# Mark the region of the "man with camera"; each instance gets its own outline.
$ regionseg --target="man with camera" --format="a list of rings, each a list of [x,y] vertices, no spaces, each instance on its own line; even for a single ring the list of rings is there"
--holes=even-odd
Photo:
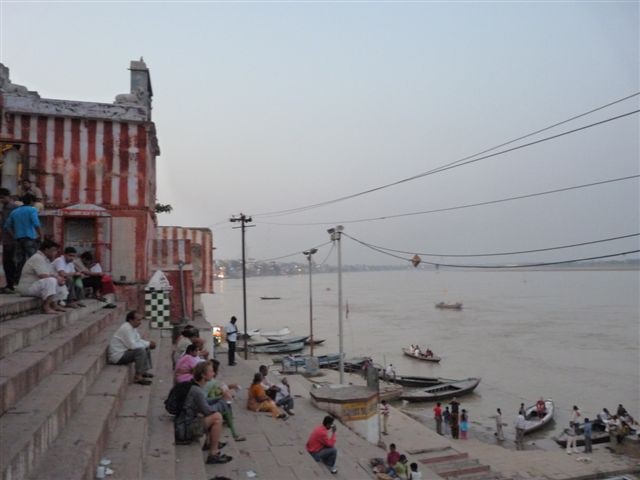
[[[316,461],[321,461],[328,466],[332,474],[337,474],[336,460],[337,458],[337,449],[335,448],[336,438],[336,427],[334,423],[334,418],[330,416],[325,416],[321,425],[317,426],[312,432],[306,444],[307,450]],[[331,435],[328,434],[331,430]]]

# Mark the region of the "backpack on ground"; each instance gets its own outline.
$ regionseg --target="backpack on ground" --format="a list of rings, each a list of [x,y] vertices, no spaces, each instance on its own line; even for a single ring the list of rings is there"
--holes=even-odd
[[[164,403],[167,412],[172,415],[178,415],[183,409],[185,401],[193,383],[190,381],[184,381],[186,382],[181,382],[173,386],[167,398]]]

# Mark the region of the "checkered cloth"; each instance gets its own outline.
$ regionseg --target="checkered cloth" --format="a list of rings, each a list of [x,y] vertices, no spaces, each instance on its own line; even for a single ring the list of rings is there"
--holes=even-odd
[[[152,290],[145,290],[145,316],[150,319],[152,328],[169,329],[173,327],[170,321],[170,301],[169,292]]]

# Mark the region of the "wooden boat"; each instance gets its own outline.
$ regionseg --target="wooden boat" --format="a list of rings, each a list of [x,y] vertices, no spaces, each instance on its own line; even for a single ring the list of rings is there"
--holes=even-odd
[[[396,375],[392,377],[387,377],[382,368],[378,368],[379,375],[381,380],[391,383],[395,383],[410,388],[426,388],[438,385],[442,383],[444,379],[437,377],[408,376],[400,375]]]
[[[428,356],[423,354],[419,354],[417,355],[408,348],[403,348],[402,350],[404,354],[408,356],[422,361],[433,362],[440,362],[442,358],[436,355],[432,355]]]
[[[472,392],[480,382],[481,378],[467,378],[469,379],[457,380],[439,379],[438,384],[428,387],[405,392],[400,398],[411,402],[416,402],[435,401],[453,397],[458,397]]]
[[[272,358],[272,362],[277,363],[282,363],[286,359],[289,364],[297,366],[303,366],[306,364],[306,360],[312,356],[309,355],[289,355],[285,357]],[[318,363],[321,368],[325,368],[332,365],[336,364],[337,365],[339,361],[340,355],[339,353],[333,353],[329,354],[321,355],[316,356]]]
[[[391,385],[382,383],[379,383],[379,389],[380,401],[385,400],[390,401],[399,400],[404,390],[402,386],[395,384]]]
[[[260,299],[263,300],[280,300],[281,298],[282,297],[274,296],[261,296]]]
[[[285,337],[291,334],[291,330],[287,327],[284,327],[280,329],[275,331],[263,331],[259,334],[265,338],[274,337]]]
[[[541,428],[550,423],[553,418],[554,412],[554,402],[550,399],[545,399],[545,412],[542,418],[538,417],[537,409],[536,405],[529,406],[525,410],[525,434],[533,432]]]
[[[435,307],[440,309],[444,309],[461,310],[463,306],[464,305],[460,302],[452,303],[440,302],[435,304]]]
[[[306,342],[309,338],[309,336],[282,337],[278,336],[266,336],[267,340],[268,340],[273,343],[289,343]]]
[[[602,422],[593,421],[592,424],[592,444],[601,443],[605,443],[610,441],[610,435],[605,426]],[[554,438],[557,444],[566,449],[568,439],[573,430],[570,428],[566,428],[559,436]],[[583,428],[582,424],[578,428],[578,435],[576,441],[576,446],[584,446],[584,439]]]
[[[314,345],[319,345],[325,342],[325,339],[315,339],[314,337],[313,344]],[[305,345],[311,345],[311,341],[312,340],[309,339],[305,340]]]
[[[304,349],[304,342],[298,342],[296,343],[275,343],[266,345],[256,346],[250,347],[250,350],[255,353],[266,353],[270,354],[289,353],[300,351]]]
[[[370,357],[352,357],[343,361],[343,367],[345,372],[361,372],[363,366],[366,361],[370,360]],[[327,366],[327,368],[338,369],[339,367],[338,363]]]
[[[260,329],[255,329],[253,330],[249,330],[246,332],[238,332],[238,337],[242,339],[246,338],[248,339],[254,336],[260,335]]]

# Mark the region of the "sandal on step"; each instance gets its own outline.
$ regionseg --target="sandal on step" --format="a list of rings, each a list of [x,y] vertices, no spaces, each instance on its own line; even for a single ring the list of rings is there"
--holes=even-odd
[[[238,436],[234,437],[234,439],[236,442],[246,441],[246,438],[242,436]]]
[[[148,386],[152,384],[153,383],[149,380],[142,378],[144,379],[140,379],[133,382],[136,384],[138,384]]]
[[[224,454],[223,453],[219,453],[216,455],[210,455],[207,457],[206,464],[222,464],[230,462],[232,459],[232,457]]]
[[[210,445],[208,441],[204,443],[202,447],[202,451],[206,451],[210,449]],[[226,446],[228,444],[225,442],[218,442],[218,449],[220,450]]]

